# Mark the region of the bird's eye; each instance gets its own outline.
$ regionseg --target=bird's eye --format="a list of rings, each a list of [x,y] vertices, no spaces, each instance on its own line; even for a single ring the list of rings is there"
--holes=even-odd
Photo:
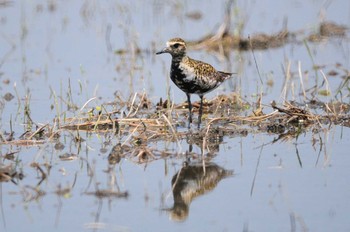
[[[173,46],[174,48],[178,48],[179,46],[178,42],[177,44],[174,44]]]

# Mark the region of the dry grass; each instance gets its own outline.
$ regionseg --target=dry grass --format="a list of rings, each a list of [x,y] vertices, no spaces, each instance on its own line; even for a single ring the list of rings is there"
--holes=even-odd
[[[216,133],[222,136],[230,134],[240,134],[266,132],[277,132],[272,128],[285,128],[285,130],[296,125],[307,128],[311,125],[313,127],[320,127],[326,124],[340,124],[344,126],[348,126],[350,117],[347,113],[350,108],[348,104],[339,102],[323,103],[311,101],[306,104],[297,104],[293,102],[285,102],[283,106],[279,106],[274,102],[269,106],[265,106],[270,112],[265,114],[260,98],[256,105],[256,109],[250,109],[251,105],[243,101],[235,95],[219,96],[209,101],[205,101],[204,110],[206,117],[202,125],[202,129],[197,131],[188,130],[184,129],[187,121],[187,103],[181,103],[173,106],[170,113],[171,117],[166,116],[169,112],[166,105],[159,104],[153,105],[149,103],[144,105],[140,104],[147,97],[143,94],[136,94],[141,98],[133,98],[129,105],[126,101],[124,104],[129,106],[129,113],[124,113],[125,117],[118,117],[123,113],[112,111],[103,113],[100,111],[96,115],[92,115],[86,112],[85,116],[66,118],[61,126],[45,124],[32,132],[28,131],[17,139],[12,137],[6,140],[3,135],[1,144],[21,146],[35,146],[55,142],[54,138],[58,136],[64,131],[77,131],[77,141],[79,141],[79,131],[86,131],[96,133],[111,133],[117,135],[121,135],[122,146],[132,146],[137,145],[139,148],[130,153],[141,161],[147,157],[151,159],[156,159],[152,150],[147,149],[147,144],[151,141],[165,141],[176,142],[180,147],[180,141],[187,138],[189,136],[197,133],[202,136],[202,142],[199,142],[203,148],[207,147],[206,142],[206,138],[213,137]],[[313,111],[310,106],[322,109],[324,113],[318,114]],[[194,103],[194,112],[198,111],[199,104]]]

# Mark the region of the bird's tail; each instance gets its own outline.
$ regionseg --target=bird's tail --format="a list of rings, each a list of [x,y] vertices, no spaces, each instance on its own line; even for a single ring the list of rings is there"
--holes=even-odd
[[[225,80],[226,80],[232,77],[233,77],[234,74],[238,74],[236,73],[231,73],[219,71],[220,74],[223,74],[221,75],[224,81]]]

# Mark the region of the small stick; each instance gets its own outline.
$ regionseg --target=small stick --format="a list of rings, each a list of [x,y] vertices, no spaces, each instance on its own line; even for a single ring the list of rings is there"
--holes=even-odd
[[[263,83],[259,69],[256,59],[253,47],[251,41],[250,36],[249,34],[248,38],[250,45],[250,46],[254,60],[255,64],[258,74],[261,84],[263,85]]]
[[[301,85],[303,93],[304,98],[304,102],[306,99],[306,94],[303,82],[301,67],[301,63],[302,62],[298,61],[298,71]]]

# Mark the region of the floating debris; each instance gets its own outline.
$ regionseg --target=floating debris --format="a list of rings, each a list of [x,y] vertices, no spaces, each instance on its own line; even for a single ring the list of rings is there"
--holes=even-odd
[[[84,194],[89,195],[93,195],[97,197],[98,198],[128,198],[129,194],[127,191],[123,192],[110,190],[96,190],[98,191],[91,192],[87,192]]]
[[[10,101],[15,97],[10,93],[6,93],[3,97],[5,100],[9,102]]]
[[[70,153],[65,153],[61,155],[59,155],[60,160],[63,161],[70,161],[78,159],[78,156],[76,154]]]
[[[340,37],[346,36],[346,33],[348,29],[348,27],[334,23],[335,22],[322,22],[320,26],[319,33],[322,36],[331,37],[335,36]]]

